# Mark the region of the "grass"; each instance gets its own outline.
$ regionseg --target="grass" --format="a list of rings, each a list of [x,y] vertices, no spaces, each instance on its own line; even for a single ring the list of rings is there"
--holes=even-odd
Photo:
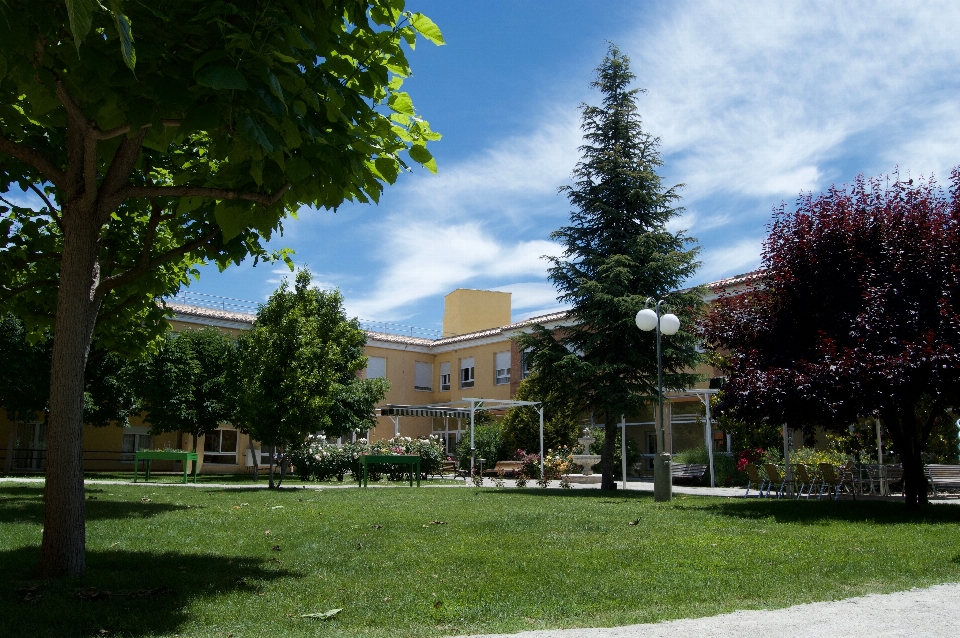
[[[678,497],[672,504],[655,504],[646,493],[604,494],[594,490],[430,489],[259,490],[102,485],[88,485],[88,571],[78,580],[32,581],[41,533],[41,486],[4,484],[0,486],[0,602],[5,636],[291,636],[433,636],[579,626],[606,626],[710,615],[738,609],[771,608],[960,580],[960,506],[931,506],[919,514],[907,514],[897,502],[807,502]],[[344,610],[328,621],[300,616],[337,608]]]

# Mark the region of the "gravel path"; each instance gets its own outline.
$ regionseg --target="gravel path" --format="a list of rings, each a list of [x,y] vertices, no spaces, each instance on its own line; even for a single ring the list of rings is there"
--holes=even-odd
[[[674,638],[694,636],[715,637],[744,637],[809,638],[813,636],[827,636],[831,638],[960,637],[960,582],[882,595],[877,594],[837,601],[805,604],[782,609],[741,611],[711,617],[618,627],[532,631],[508,635],[512,638]],[[469,638],[501,638],[509,634],[473,635]]]

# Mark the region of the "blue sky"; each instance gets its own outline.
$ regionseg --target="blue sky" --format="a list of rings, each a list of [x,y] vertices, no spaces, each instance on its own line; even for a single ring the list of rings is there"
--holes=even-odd
[[[707,282],[756,268],[771,209],[783,201],[790,205],[801,191],[819,191],[852,180],[857,174],[884,175],[896,168],[913,176],[935,174],[943,184],[960,155],[960,3],[828,2],[639,2],[632,0],[448,1],[408,0],[408,9],[428,14],[442,29],[448,45],[439,48],[423,41],[410,56],[415,75],[405,84],[422,116],[445,137],[430,147],[440,165],[438,176],[419,169],[401,176],[376,205],[345,205],[337,212],[304,210],[272,245],[293,247],[297,264],[310,266],[319,286],[340,288],[351,316],[439,329],[444,295],[459,286],[512,291],[515,320],[558,308],[541,255],[559,253],[548,234],[568,220],[569,207],[556,188],[569,182],[580,141],[578,104],[600,100],[588,86],[610,39],[630,55],[638,86],[648,90],[638,104],[647,131],[661,138],[664,182],[682,184],[684,215],[673,224],[700,240],[702,266],[691,284]],[[287,271],[275,266],[245,264],[220,273],[209,267],[190,290],[263,302]]]

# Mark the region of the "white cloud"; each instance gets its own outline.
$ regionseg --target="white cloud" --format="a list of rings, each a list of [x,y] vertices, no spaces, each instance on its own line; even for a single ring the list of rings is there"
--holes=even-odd
[[[539,310],[543,308],[558,308],[562,306],[557,300],[558,293],[553,284],[542,282],[521,282],[498,287],[493,290],[511,293],[512,309],[517,310],[528,310],[532,308]]]
[[[447,293],[478,278],[500,278],[520,276],[543,276],[547,267],[541,255],[559,253],[559,245],[543,240],[504,242],[488,232],[477,222],[450,225],[422,222],[395,229],[378,253],[385,256],[384,267],[376,285],[368,295],[359,299],[348,299],[347,306],[351,315],[380,320],[397,319],[402,313],[402,309],[425,298]]]
[[[942,173],[956,158],[954,141],[960,137],[955,98],[960,64],[960,3],[767,3],[718,1],[674,4],[670,13],[655,23],[644,25],[625,49],[632,54],[639,84],[650,91],[640,102],[648,128],[661,137],[669,171],[689,186],[682,192],[688,201],[726,193],[756,198],[791,197],[801,191],[818,190],[854,176],[828,171],[827,164],[847,158],[857,143],[874,159],[855,171],[888,170],[906,158],[914,168]],[[929,114],[910,123],[906,119],[916,112]]]
[[[703,265],[699,273],[698,280],[705,282],[718,280],[726,276],[747,272],[759,267],[763,239],[758,237],[744,239],[716,248],[705,250],[701,260]]]

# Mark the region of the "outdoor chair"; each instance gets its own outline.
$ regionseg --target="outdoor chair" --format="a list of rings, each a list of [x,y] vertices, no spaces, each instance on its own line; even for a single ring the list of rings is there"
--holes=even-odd
[[[793,483],[793,481],[788,480],[785,472],[782,473],[778,467],[775,464],[767,463],[764,468],[768,478],[768,486],[767,495],[770,496],[770,490],[773,486],[777,486],[777,497],[778,499],[782,497],[785,491],[786,486]]]
[[[852,495],[856,500],[856,494],[852,487],[852,482],[850,482],[842,475],[838,472],[836,467],[829,463],[819,463],[822,479],[821,488],[817,498],[820,500],[825,492],[829,494],[829,490],[833,490],[833,500],[838,500],[840,491],[845,485],[849,487]]]
[[[806,488],[806,496],[809,498],[813,488],[815,487],[815,480],[805,464],[797,464],[795,467],[795,473],[797,489],[797,499],[804,495],[804,488]]]
[[[764,488],[766,487],[767,480],[766,478],[762,478],[756,465],[752,464],[748,464],[745,468],[745,471],[748,477],[748,481],[746,491],[744,497],[748,496],[751,486],[757,487],[758,491],[757,498],[762,497]]]

